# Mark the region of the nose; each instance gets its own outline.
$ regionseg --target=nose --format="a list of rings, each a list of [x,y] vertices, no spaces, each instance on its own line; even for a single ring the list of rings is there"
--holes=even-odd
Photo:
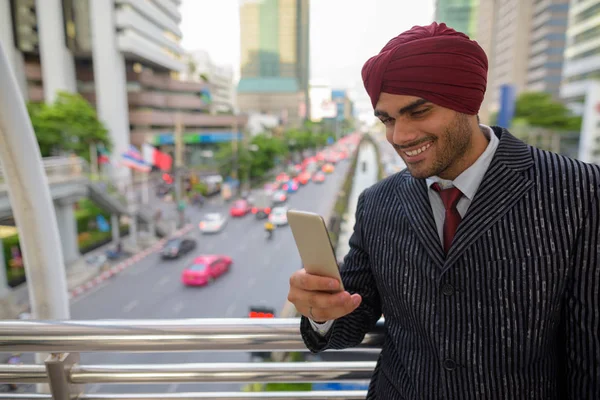
[[[415,141],[418,137],[418,132],[411,124],[399,119],[395,121],[393,128],[392,136],[392,140],[393,144],[401,146]]]

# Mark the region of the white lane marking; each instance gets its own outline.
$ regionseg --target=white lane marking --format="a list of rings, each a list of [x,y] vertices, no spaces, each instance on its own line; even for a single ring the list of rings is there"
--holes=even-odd
[[[174,383],[174,384],[169,385],[168,389],[167,387],[167,391],[168,393],[172,393],[176,392],[179,385]]]
[[[257,278],[253,277],[249,279],[248,284],[248,288],[249,288],[253,287],[256,283],[256,279]]]
[[[237,304],[233,303],[227,309],[225,315],[227,317],[232,317],[235,311],[236,305]]]
[[[132,311],[139,303],[139,301],[137,300],[133,300],[122,308],[125,313],[128,313]]]
[[[178,303],[173,307],[173,313],[176,314],[180,314],[183,309],[185,305],[183,301]]]
[[[158,285],[159,286],[163,286],[167,284],[171,279],[169,276],[165,276],[159,280]]]

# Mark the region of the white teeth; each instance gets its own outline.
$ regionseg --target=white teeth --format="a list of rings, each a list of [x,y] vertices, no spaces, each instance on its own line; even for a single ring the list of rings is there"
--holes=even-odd
[[[405,154],[412,157],[417,155],[426,150],[431,146],[431,143],[429,143],[418,149],[410,151],[405,151]]]

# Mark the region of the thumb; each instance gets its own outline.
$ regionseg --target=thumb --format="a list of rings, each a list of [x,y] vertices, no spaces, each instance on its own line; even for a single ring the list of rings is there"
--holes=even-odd
[[[351,295],[351,299],[352,300],[347,303],[347,308],[348,306],[347,312],[350,313],[352,312],[359,307],[362,302],[362,297],[358,294],[353,294]]]

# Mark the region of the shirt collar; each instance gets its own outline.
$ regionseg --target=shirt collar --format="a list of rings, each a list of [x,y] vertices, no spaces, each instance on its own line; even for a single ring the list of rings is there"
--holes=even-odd
[[[499,139],[490,127],[485,125],[480,125],[481,129],[488,139],[489,143],[485,150],[475,162],[458,176],[454,181],[445,180],[435,176],[426,179],[429,188],[433,183],[437,183],[444,189],[454,187],[458,188],[466,198],[472,201],[479,187],[482,180],[490,165],[496,150],[499,144]]]

